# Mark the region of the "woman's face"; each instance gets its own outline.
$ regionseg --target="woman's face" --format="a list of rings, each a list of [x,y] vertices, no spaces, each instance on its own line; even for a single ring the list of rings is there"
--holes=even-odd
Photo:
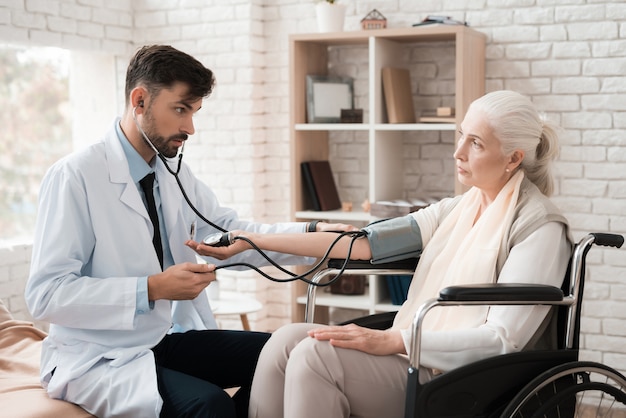
[[[458,180],[463,184],[469,187],[477,187],[493,200],[512,175],[513,170],[519,163],[515,164],[511,162],[516,159],[515,155],[506,157],[503,153],[500,140],[495,135],[484,112],[477,108],[470,107],[461,125],[460,136],[454,156],[456,163]]]

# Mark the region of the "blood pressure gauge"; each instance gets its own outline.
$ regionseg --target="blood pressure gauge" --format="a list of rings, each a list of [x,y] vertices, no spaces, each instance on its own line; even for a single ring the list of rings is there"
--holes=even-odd
[[[203,244],[216,247],[227,246],[232,244],[231,236],[230,232],[221,233],[223,232],[218,232],[216,233],[210,234],[203,239]]]

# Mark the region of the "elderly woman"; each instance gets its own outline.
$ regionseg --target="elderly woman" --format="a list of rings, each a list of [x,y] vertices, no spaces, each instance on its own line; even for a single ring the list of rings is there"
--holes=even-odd
[[[472,103],[462,123],[455,157],[458,180],[470,189],[462,195],[446,199],[406,216],[377,223],[364,228],[367,237],[355,240],[350,257],[378,262],[395,258],[421,255],[407,298],[390,329],[372,330],[353,325],[329,326],[310,324],[290,324],[276,331],[265,346],[259,359],[253,383],[249,416],[263,418],[296,417],[403,417],[411,323],[418,306],[447,286],[473,283],[520,282],[561,286],[571,251],[567,221],[548,198],[552,192],[551,164],[557,153],[557,135],[555,129],[541,118],[533,104],[525,96],[509,91],[498,91],[483,96]],[[551,316],[549,307],[522,306],[518,307],[460,307],[433,310],[426,318],[422,340],[421,371],[423,379],[487,357],[533,348],[545,342],[542,338]],[[261,248],[300,255],[321,256],[337,236],[329,233],[307,234],[306,239],[296,234],[254,234],[236,231],[232,234],[246,236]],[[189,242],[198,252],[226,257],[250,247],[244,240],[238,240],[229,247],[215,249]],[[350,239],[345,237],[332,250],[331,257],[346,257]]]

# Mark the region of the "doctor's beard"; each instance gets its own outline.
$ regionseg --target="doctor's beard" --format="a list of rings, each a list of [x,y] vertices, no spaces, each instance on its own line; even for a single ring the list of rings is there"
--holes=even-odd
[[[157,133],[156,122],[149,108],[144,113],[143,122],[144,126],[142,127],[144,130],[146,135],[151,141],[153,145],[161,154],[167,158],[172,158],[176,156],[180,147],[179,145],[170,145],[170,141],[185,141],[188,139],[188,135],[184,134],[177,134],[166,138]]]

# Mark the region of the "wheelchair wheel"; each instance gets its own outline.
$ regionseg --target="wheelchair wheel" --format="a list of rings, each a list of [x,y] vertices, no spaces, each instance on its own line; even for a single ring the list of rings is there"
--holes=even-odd
[[[609,418],[626,417],[626,378],[615,370],[607,366],[593,362],[573,362],[557,366],[543,373],[531,381],[516,395],[503,412],[501,418],[587,418],[602,417]]]

